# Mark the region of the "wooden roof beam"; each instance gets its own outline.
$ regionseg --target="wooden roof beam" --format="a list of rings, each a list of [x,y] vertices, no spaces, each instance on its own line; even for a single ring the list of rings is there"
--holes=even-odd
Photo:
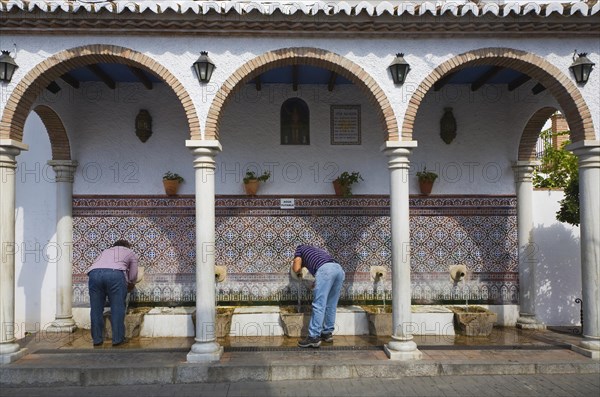
[[[60,77],[60,78],[72,87],[76,89],[78,89],[80,85],[80,82],[69,73],[68,72],[64,74]]]
[[[144,72],[144,71],[138,68],[131,66],[128,65],[129,70],[133,73],[136,78],[147,88],[145,89],[152,90],[153,88],[153,84],[152,82]]]
[[[522,75],[516,78],[510,82],[508,84],[508,91],[513,91],[530,80],[532,78],[526,74],[522,74]]]
[[[542,92],[546,90],[546,89],[542,84],[538,83],[532,89],[532,93],[533,95],[537,95]]]
[[[337,73],[333,71],[331,71],[331,72],[328,84],[328,89],[330,92],[333,91],[337,77]]]
[[[255,83],[256,89],[257,91],[261,91],[262,88],[261,83],[261,75],[257,75],[255,78]]]
[[[116,88],[116,84],[114,80],[96,64],[90,64],[92,65],[87,65],[87,68],[93,73],[106,85],[111,89],[115,89]]]
[[[480,88],[495,76],[501,71],[503,70],[503,67],[499,66],[495,66],[486,72],[474,82],[471,85],[471,91],[476,91]]]
[[[451,73],[447,75],[441,78],[441,79],[434,83],[434,91],[440,91],[452,78],[457,73]]]
[[[292,68],[292,77],[293,91],[297,91],[298,89],[299,73],[299,69],[298,65],[293,65]]]

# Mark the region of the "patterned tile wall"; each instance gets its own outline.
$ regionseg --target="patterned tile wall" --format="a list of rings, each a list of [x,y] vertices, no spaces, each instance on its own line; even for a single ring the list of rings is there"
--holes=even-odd
[[[288,271],[295,247],[300,242],[326,247],[340,262],[347,273],[341,299],[346,302],[382,301],[391,299],[391,245],[388,196],[355,196],[347,199],[330,196],[295,196],[295,209],[281,209],[279,197],[218,196],[216,200],[216,264],[226,266],[228,274],[224,282],[217,285],[218,300],[234,304],[288,303],[311,299],[310,290],[289,280]],[[516,201],[515,196],[435,196],[431,197],[410,197],[412,296],[414,303],[458,302],[467,299],[475,303],[513,304],[518,302],[518,275]],[[146,269],[145,281],[136,288],[134,300],[137,304],[195,304],[195,234],[194,197],[167,198],[163,196],[75,196],[74,201],[74,304],[88,305],[86,270],[103,249],[119,238],[129,239]],[[450,280],[448,270],[451,264],[465,264],[472,274],[466,282],[454,286]],[[383,266],[389,270],[383,282],[374,284],[369,275],[371,266]]]

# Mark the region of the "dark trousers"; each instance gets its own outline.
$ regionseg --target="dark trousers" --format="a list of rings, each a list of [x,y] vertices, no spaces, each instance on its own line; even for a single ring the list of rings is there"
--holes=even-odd
[[[89,274],[89,282],[91,330],[94,345],[103,342],[104,320],[103,315],[105,302],[107,297],[110,303],[111,311],[112,339],[113,344],[122,342],[125,338],[125,313],[126,307],[127,285],[123,271],[111,269],[94,269]]]

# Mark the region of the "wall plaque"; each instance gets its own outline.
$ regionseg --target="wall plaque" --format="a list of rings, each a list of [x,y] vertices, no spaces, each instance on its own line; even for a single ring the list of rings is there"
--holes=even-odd
[[[331,145],[361,145],[361,109],[360,105],[331,105],[331,120],[330,124],[331,128]]]

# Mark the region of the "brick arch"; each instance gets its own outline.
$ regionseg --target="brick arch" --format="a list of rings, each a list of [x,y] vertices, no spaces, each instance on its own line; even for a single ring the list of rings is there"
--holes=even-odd
[[[188,125],[192,139],[200,137],[200,126],[193,102],[184,87],[173,74],[164,67],[148,56],[130,49],[118,46],[97,44],[98,45],[88,45],[65,50],[48,58],[34,67],[18,82],[7,101],[0,123],[0,139],[11,139],[22,142],[25,121],[34,102],[49,83],[57,79],[63,74],[75,68],[99,62],[106,63],[118,63],[132,66],[148,70],[160,77],[173,91],[182,104],[188,120]]]
[[[70,143],[62,121],[55,111],[49,107],[44,105],[39,105],[34,108],[34,112],[40,117],[46,129],[50,139],[52,154],[52,160],[71,160]]]
[[[518,161],[531,161],[536,160],[536,144],[542,129],[546,122],[557,110],[555,107],[544,107],[535,112],[533,116],[528,121],[523,131],[520,142],[518,152]]]
[[[471,66],[486,65],[491,65],[511,68],[526,74],[543,85],[551,93],[558,103],[570,127],[570,137],[572,142],[596,139],[590,112],[579,90],[569,77],[555,66],[539,56],[519,50],[507,48],[486,48],[467,52],[454,57],[441,64],[426,77],[410,99],[402,127],[402,140],[412,140],[415,119],[421,103],[428,91],[433,87],[434,83],[452,72]]]
[[[234,90],[239,86],[249,81],[253,78],[270,69],[293,64],[299,64],[319,67],[328,69],[348,79],[358,86],[368,96],[369,100],[379,111],[379,119],[386,132],[385,140],[399,140],[397,120],[391,105],[384,92],[370,75],[361,67],[340,55],[322,49],[301,47],[274,50],[261,55],[247,62],[239,68],[226,80],[217,93],[210,107],[205,128],[206,139],[219,139],[219,128],[223,110],[227,104],[233,97]]]

